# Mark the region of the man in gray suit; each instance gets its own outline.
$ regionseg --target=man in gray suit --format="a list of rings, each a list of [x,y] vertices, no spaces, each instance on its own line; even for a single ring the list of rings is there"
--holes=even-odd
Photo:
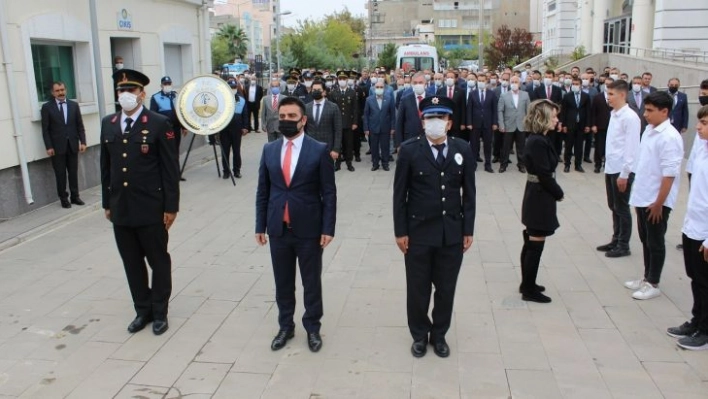
[[[326,95],[324,89],[324,82],[321,80],[315,80],[311,87],[311,94],[314,100],[306,105],[306,110],[307,122],[305,130],[307,134],[316,140],[326,144],[331,156],[334,162],[338,158],[341,151],[342,135],[342,120],[340,111],[336,104],[326,99]],[[351,167],[350,171],[353,171]]]
[[[644,117],[644,99],[650,94],[642,89],[642,77],[638,76],[634,76],[632,80],[631,90],[627,96],[627,102],[631,109],[639,116],[641,123],[641,133],[643,133],[647,125],[647,121]]]
[[[516,76],[510,77],[510,90],[503,94],[500,98],[498,104],[498,116],[499,130],[503,136],[503,146],[501,156],[501,165],[499,170],[500,174],[505,172],[510,161],[509,156],[513,143],[516,143],[517,152],[518,168],[521,173],[526,173],[523,157],[525,140],[525,134],[523,131],[523,121],[530,104],[530,98],[528,92],[520,89],[520,78]]]
[[[279,118],[278,106],[285,97],[284,95],[280,94],[280,80],[277,78],[273,78],[270,83],[270,87],[267,95],[263,97],[261,107],[261,127],[267,132],[268,142],[276,141],[280,137],[280,133],[278,132]]]

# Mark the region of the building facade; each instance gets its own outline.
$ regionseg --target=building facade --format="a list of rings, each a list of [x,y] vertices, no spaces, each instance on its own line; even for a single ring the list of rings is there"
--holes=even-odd
[[[274,15],[278,5],[278,0],[215,0],[213,9],[213,13],[217,21],[227,21],[244,30],[248,38],[248,51],[247,58],[250,63],[254,62],[256,56],[261,56],[263,60],[271,60],[271,44],[272,40],[275,36],[275,26]],[[212,29],[218,30],[218,24],[224,22],[217,22],[217,24],[212,24]]]
[[[81,190],[100,184],[99,149],[100,121],[103,115],[115,112],[113,83],[114,57],[122,56],[125,68],[139,69],[151,78],[151,83],[146,89],[148,96],[160,89],[160,76],[170,75],[177,90],[190,77],[211,71],[208,31],[208,5],[199,0],[121,0],[114,2],[94,0],[35,0],[31,2],[0,0],[0,34],[2,49],[0,96],[9,100],[0,110],[0,220],[9,218],[57,200],[52,168],[42,138],[40,109],[43,103],[51,99],[52,82],[60,80],[66,83],[68,98],[79,103],[86,131],[88,151],[79,157],[79,181]]]

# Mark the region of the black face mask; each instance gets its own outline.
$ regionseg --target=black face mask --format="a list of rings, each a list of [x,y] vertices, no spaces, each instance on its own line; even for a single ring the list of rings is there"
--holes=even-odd
[[[279,120],[279,131],[284,137],[289,138],[296,136],[300,131],[298,124],[301,121]]]
[[[320,90],[312,90],[312,92],[311,93],[314,100],[319,100],[323,98],[323,92]]]
[[[704,106],[708,105],[708,96],[699,96],[699,103],[702,105],[700,106]]]
[[[672,94],[674,94],[678,91],[678,87],[674,86],[670,86],[669,88],[669,92]]]

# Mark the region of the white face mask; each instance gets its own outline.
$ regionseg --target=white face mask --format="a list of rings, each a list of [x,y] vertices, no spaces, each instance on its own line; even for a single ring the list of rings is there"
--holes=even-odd
[[[378,82],[378,78],[376,77],[372,77],[370,80],[372,85],[373,84],[374,84]]]
[[[431,77],[431,75],[429,74],[425,74],[424,77],[427,83],[427,81],[430,81]]]
[[[134,110],[138,105],[137,95],[126,91],[119,94],[118,100],[121,107],[125,110],[129,112]]]
[[[477,84],[476,80],[469,80],[467,84],[468,86],[468,88],[473,89],[475,88]]]
[[[346,87],[347,83],[347,80],[338,80],[338,84],[340,88],[342,88]]]
[[[509,82],[505,80],[502,80],[501,82],[501,86],[506,88],[507,87],[509,86]]]
[[[641,90],[641,84],[634,84],[632,85],[632,89],[635,93],[639,93]]]
[[[573,85],[571,88],[571,89],[573,93],[577,93],[580,92],[580,86],[576,85]]]
[[[436,140],[445,137],[447,130],[447,121],[442,119],[434,118],[429,119],[425,119],[424,123],[424,127],[426,136],[432,140]]]
[[[615,81],[619,79],[619,75],[615,74],[610,75],[610,77]]]
[[[545,86],[550,86],[552,83],[552,78],[544,78],[543,82]]]
[[[287,84],[287,87],[289,91],[293,91],[295,88],[295,84]]]
[[[491,84],[493,86],[497,84],[497,80],[495,79],[490,79],[490,86]]]
[[[325,85],[327,88],[331,88],[333,86],[333,82],[331,81],[327,81],[326,80]]]
[[[572,83],[572,79],[565,79],[564,82],[565,86],[570,86]]]
[[[553,82],[553,84],[552,85],[556,87],[560,87],[558,88],[562,87],[562,84],[560,82]]]
[[[421,95],[423,94],[425,90],[425,86],[422,84],[414,84],[413,86],[413,90],[416,95]]]
[[[582,79],[581,82],[583,87],[588,87],[589,85],[589,80],[587,79]]]
[[[532,82],[534,87],[535,86],[539,86],[540,84],[540,80],[535,80],[535,79]]]
[[[122,63],[116,63],[115,66],[115,68],[119,70],[124,68],[124,64]]]
[[[410,83],[404,83],[403,87],[405,88],[403,89],[408,89],[412,86],[411,85]]]
[[[384,92],[384,89],[382,88],[375,88],[375,94],[378,96],[382,96]]]
[[[171,85],[167,85],[163,87],[163,93],[168,94],[172,91],[172,87]]]
[[[451,87],[454,85],[454,79],[450,78],[447,78],[445,81],[446,86]]]
[[[511,83],[510,88],[511,86],[511,90],[515,92],[519,90],[519,85],[516,83]]]
[[[477,84],[477,88],[480,90],[482,90],[486,89],[486,83],[484,82],[478,82]]]
[[[347,83],[349,86],[353,86],[354,85],[354,81],[353,79],[349,79],[348,78]]]
[[[443,81],[438,79],[434,80],[435,86],[439,87],[442,86]]]
[[[308,88],[312,86],[313,81],[309,81],[307,80],[305,81],[304,82],[304,86]]]

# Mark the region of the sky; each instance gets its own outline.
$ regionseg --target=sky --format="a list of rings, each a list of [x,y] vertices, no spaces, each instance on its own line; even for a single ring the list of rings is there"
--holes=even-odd
[[[281,11],[291,11],[293,15],[283,16],[281,21],[283,25],[292,27],[296,25],[296,20],[312,19],[316,20],[321,19],[326,15],[331,14],[336,11],[340,12],[346,7],[353,15],[364,15],[366,11],[365,6],[366,0],[327,0],[323,1],[303,0],[281,0]]]

